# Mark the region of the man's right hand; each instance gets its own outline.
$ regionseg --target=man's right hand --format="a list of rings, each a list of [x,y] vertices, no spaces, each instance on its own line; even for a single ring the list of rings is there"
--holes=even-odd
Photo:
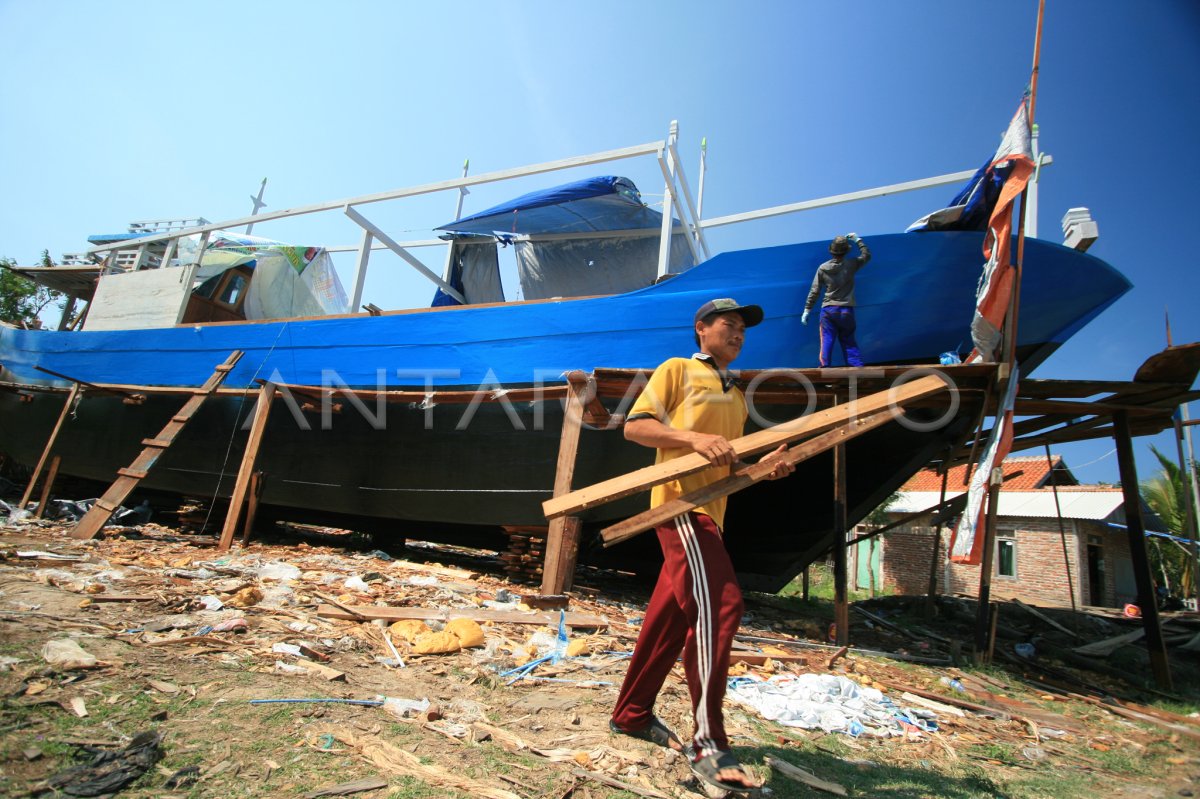
[[[691,444],[693,451],[705,457],[712,465],[719,466],[731,465],[737,460],[737,456],[731,443],[725,438],[719,435],[694,432]]]
[[[809,314],[809,310],[805,310],[802,314],[801,320],[802,324],[806,325],[808,321]]]

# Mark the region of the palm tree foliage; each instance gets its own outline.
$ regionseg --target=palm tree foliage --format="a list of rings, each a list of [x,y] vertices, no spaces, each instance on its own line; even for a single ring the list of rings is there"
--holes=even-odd
[[[1159,451],[1152,444],[1151,449],[1161,465],[1161,471],[1141,483],[1140,489],[1141,497],[1167,527],[1166,531],[1183,538],[1188,538],[1187,523],[1188,519],[1187,506],[1190,485],[1179,465]],[[1152,537],[1149,552],[1153,574],[1161,581],[1165,580],[1175,596],[1194,596],[1193,571],[1189,566],[1190,559],[1184,548],[1174,542]],[[1194,462],[1192,468],[1197,468]]]

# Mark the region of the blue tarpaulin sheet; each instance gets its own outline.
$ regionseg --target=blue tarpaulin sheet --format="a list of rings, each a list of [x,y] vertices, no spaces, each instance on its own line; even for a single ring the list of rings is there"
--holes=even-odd
[[[436,228],[450,233],[497,234],[531,234],[629,230],[657,228],[661,225],[662,215],[643,204],[637,187],[627,178],[615,176],[598,176],[526,194],[483,211]]]

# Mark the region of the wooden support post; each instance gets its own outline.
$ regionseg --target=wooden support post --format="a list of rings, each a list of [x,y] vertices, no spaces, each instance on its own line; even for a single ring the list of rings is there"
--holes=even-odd
[[[983,659],[984,665],[989,665],[993,662],[996,636],[999,614],[999,608],[998,604],[989,602],[989,620],[987,640],[987,644]]]
[[[578,516],[560,516],[551,520],[547,534],[541,593],[548,595],[561,594],[572,585],[578,550],[581,522]],[[574,372],[567,376],[571,390],[566,398],[555,477],[553,496],[558,497],[570,492],[576,463],[584,408],[591,383],[582,373]]]
[[[935,615],[937,588],[938,567],[940,560],[941,530],[946,513],[942,510],[939,514],[937,523],[934,528],[929,580],[926,600],[924,604],[924,618],[931,619]],[[942,463],[942,478],[939,505],[944,506],[948,484],[949,464],[949,452],[946,458]]]
[[[1117,450],[1119,471],[1123,492],[1129,549],[1138,593],[1138,605],[1141,611],[1147,647],[1155,680],[1160,689],[1172,691],[1172,680],[1167,652],[1161,629],[1150,565],[1145,545],[1145,530],[1128,416],[1126,411],[1118,411],[1113,416],[1114,438]]]
[[[846,456],[844,444],[833,448],[834,495],[833,524],[835,538],[834,547],[834,568],[836,645],[847,646],[849,642],[849,610],[847,590],[847,559]]]
[[[231,497],[228,511],[217,548],[218,551],[226,551],[230,548],[248,493],[257,455],[260,447],[277,388],[274,383],[268,382],[261,387],[255,407],[253,419],[244,453]]]
[[[1057,483],[1049,444],[1045,443],[1045,450],[1050,479],[1054,497],[1056,513],[1064,559],[1064,565],[1067,582],[1068,592],[1073,612],[1077,610],[1074,588],[1074,584],[1072,578],[1069,551],[1059,497]]]
[[[42,517],[51,494],[52,488],[56,478],[61,461],[61,455],[54,455],[43,484],[43,488],[34,516],[38,518]]]
[[[809,566],[805,566],[802,573],[802,598],[806,603],[809,599],[810,585],[810,570]]]
[[[48,459],[67,416],[75,402],[80,390],[80,384],[75,382],[69,393],[55,425],[49,437],[24,493],[18,506],[19,509],[24,509],[32,496],[37,480]]]
[[[146,446],[129,467],[118,470],[118,477],[104,494],[78,523],[71,535],[77,539],[91,539],[101,530],[121,504],[138,485],[168,446],[173,443],[187,423],[200,408],[207,397],[216,390],[243,355],[242,351],[234,351],[224,362],[216,367],[213,373],[198,391],[188,399],[178,414],[172,417],[154,439],[155,445]]]
[[[252,474],[249,492],[249,500],[241,539],[242,547],[247,544],[251,536],[264,484],[265,473],[261,471],[256,471]]]
[[[1000,489],[1002,484],[1002,470],[997,466],[989,477],[988,502],[985,525],[982,562],[980,572],[980,580],[977,598],[977,613],[975,637],[976,658],[985,658],[988,647],[990,620],[990,589],[993,565],[993,555]]]

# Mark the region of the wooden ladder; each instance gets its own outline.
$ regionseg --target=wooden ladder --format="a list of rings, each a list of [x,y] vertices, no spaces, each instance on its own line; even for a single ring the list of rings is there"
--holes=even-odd
[[[145,477],[163,452],[173,444],[176,438],[210,395],[216,390],[243,355],[242,351],[234,351],[224,362],[216,367],[214,372],[202,386],[193,390],[193,394],[178,413],[172,417],[155,438],[143,440],[144,449],[128,467],[117,469],[118,477],[80,521],[72,532],[72,536],[77,539],[91,539],[100,531],[129,495]]]

